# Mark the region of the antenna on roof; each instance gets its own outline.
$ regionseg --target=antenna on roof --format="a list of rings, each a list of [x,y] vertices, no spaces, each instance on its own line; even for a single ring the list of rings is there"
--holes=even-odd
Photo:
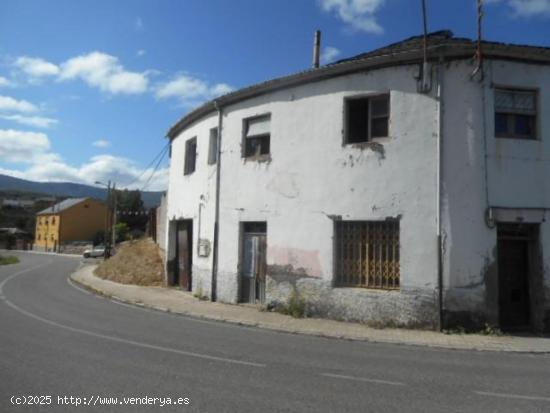
[[[421,0],[423,23],[423,59],[422,66],[420,69],[421,73],[420,78],[420,84],[418,85],[418,89],[420,93],[428,93],[431,89],[431,71],[428,62],[427,50],[428,36],[428,30],[426,6],[426,0]]]
[[[478,31],[477,36],[477,46],[474,58],[477,62],[476,67],[472,73],[471,78],[475,77],[480,72],[480,81],[483,80],[484,75],[483,70],[483,65],[482,42],[482,30],[483,8],[483,0],[477,0],[477,14],[478,12],[477,21],[477,26]]]

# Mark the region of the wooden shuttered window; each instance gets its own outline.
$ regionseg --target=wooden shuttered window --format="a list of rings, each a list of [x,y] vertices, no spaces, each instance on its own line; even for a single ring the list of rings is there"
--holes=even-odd
[[[335,225],[335,285],[343,287],[357,287],[392,290],[400,288],[399,241],[399,220],[387,220],[385,221],[338,221]]]

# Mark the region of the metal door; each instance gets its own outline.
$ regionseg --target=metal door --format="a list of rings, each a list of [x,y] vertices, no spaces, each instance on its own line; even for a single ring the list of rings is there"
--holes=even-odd
[[[183,290],[191,291],[192,285],[192,221],[179,221],[177,227],[177,235],[176,239],[177,253],[177,282]]]
[[[265,303],[265,285],[266,263],[266,233],[244,233],[243,235],[243,251],[242,262],[241,285],[241,300],[244,302],[257,303],[255,302]]]
[[[529,272],[529,245],[527,240],[509,239],[498,239],[499,292],[500,322],[501,328],[517,328],[529,326],[529,309],[530,305],[529,300],[528,278]]]

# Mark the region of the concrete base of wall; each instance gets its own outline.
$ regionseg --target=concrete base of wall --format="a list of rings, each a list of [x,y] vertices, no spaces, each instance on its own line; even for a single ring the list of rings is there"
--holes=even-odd
[[[339,320],[360,322],[379,327],[392,326],[436,329],[438,324],[438,315],[437,296],[434,290],[427,290],[404,288],[398,291],[379,291],[360,288],[335,288],[327,281],[311,277],[305,277],[298,279],[294,282],[288,281],[278,282],[268,275],[266,287],[267,306],[275,306],[286,305],[294,291],[305,302],[306,312],[308,316]]]
[[[206,298],[210,299],[211,295],[211,287],[212,271],[209,269],[204,269],[194,266],[193,265],[192,274],[192,293],[196,296],[200,298]]]

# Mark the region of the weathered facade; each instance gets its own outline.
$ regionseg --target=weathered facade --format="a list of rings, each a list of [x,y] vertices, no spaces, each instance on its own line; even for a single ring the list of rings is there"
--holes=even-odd
[[[546,140],[550,140],[550,118],[543,115],[550,109],[550,49],[483,43],[485,61],[474,60],[475,42],[453,38],[449,32],[439,32],[428,37],[428,61],[423,64],[422,39],[415,38],[347,60],[240,90],[208,103],[185,116],[169,131],[172,146],[167,211],[167,248],[168,282],[224,302],[254,301],[283,306],[292,297],[303,300],[310,315],[371,323],[433,328],[454,325],[477,328],[487,325],[526,329],[550,331],[550,227],[545,222],[546,210],[550,207]]]
[[[107,211],[106,206],[101,202],[91,198],[70,198],[37,213],[34,247],[35,249],[47,251],[59,251],[60,247],[67,242],[82,241],[92,241],[94,236],[99,232],[104,231],[106,227]]]

